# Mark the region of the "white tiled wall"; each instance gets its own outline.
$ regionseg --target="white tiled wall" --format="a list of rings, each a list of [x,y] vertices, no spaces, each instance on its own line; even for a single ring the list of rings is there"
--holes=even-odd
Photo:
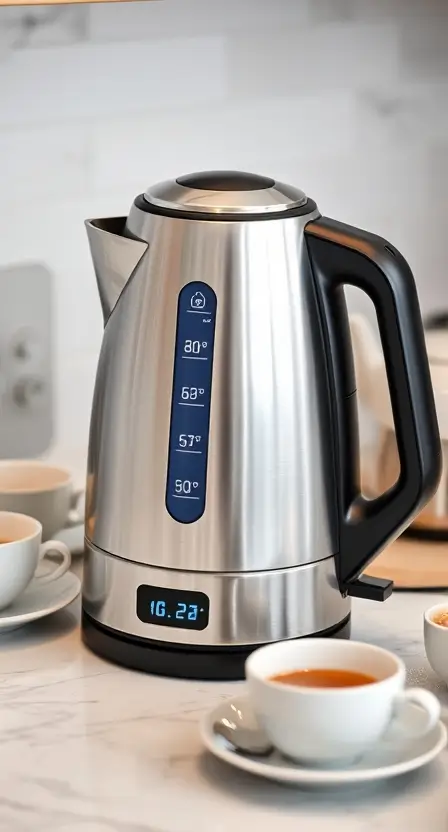
[[[406,255],[414,269],[424,310],[448,305],[448,235],[446,225],[448,197],[448,9],[445,0],[161,0],[157,2],[118,3],[87,6],[0,8],[0,266],[32,259],[44,262],[54,271],[57,309],[57,448],[82,447],[86,441],[94,371],[102,333],[100,308],[83,225],[84,217],[126,213],[133,198],[151,182],[196,169],[228,167],[253,170],[296,183],[315,198],[323,212],[389,237]]]

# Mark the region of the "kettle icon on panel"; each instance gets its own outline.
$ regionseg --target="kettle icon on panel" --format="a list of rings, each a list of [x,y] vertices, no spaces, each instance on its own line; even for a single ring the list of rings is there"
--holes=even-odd
[[[206,299],[203,293],[197,290],[191,297],[190,304],[193,309],[204,309],[206,304]]]

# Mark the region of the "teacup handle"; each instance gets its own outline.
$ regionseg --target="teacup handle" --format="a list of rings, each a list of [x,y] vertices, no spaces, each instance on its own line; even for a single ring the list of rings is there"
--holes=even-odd
[[[84,520],[84,511],[79,509],[79,505],[80,500],[84,495],[84,488],[80,488],[72,492],[70,504],[70,509],[64,528],[72,528],[83,524]]]
[[[427,734],[437,723],[440,717],[441,708],[440,703],[436,696],[430,692],[419,688],[410,688],[400,693],[395,697],[394,704],[393,728],[397,728],[410,737],[417,738]],[[418,722],[416,722],[414,709],[409,708],[409,704],[418,705],[420,712]]]
[[[71,564],[71,554],[69,549],[62,541],[50,540],[40,545],[40,559],[42,560],[45,556],[47,554],[51,552],[62,556],[62,561],[56,568],[49,573],[35,577],[41,584],[48,583],[57,579],[67,572]]]

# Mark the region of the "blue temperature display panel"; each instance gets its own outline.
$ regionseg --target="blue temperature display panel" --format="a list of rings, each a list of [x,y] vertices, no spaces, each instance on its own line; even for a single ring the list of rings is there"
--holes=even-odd
[[[137,590],[137,615],[140,620],[147,623],[185,629],[203,630],[207,627],[209,618],[209,600],[207,595],[197,591],[176,590],[169,588],[158,587],[146,585],[140,585]]]
[[[190,523],[199,519],[205,511],[208,448],[214,343],[217,302],[215,293],[206,283],[192,282],[185,286],[179,294],[175,352],[167,479],[166,502],[167,510],[174,519],[183,523]]]

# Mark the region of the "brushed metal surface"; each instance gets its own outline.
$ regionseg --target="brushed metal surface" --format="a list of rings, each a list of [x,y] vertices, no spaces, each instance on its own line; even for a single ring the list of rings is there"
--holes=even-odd
[[[150,243],[107,322],[99,363],[92,414],[88,470],[87,537],[100,548],[131,561],[179,569],[206,571],[259,571],[286,568],[323,559],[336,552],[335,505],[325,353],[313,282],[303,247],[303,227],[319,214],[259,221],[220,222],[171,218],[142,211],[133,205],[126,227],[127,235]],[[205,281],[218,295],[211,407],[206,509],[199,521],[186,525],[172,520],[165,507],[165,496],[175,336],[178,295],[183,286],[195,280]]]
[[[148,244],[119,234],[118,229],[124,229],[125,218],[105,218],[103,219],[88,220],[85,222],[100,298],[105,323],[116,303],[124,287],[131,276],[137,264],[148,248]]]
[[[229,191],[202,189],[187,187],[175,180],[171,180],[156,184],[149,188],[144,195],[145,200],[157,206],[179,210],[213,213],[257,213],[276,212],[306,205],[307,198],[303,191],[288,184],[276,182],[274,187],[255,190]]]
[[[315,563],[281,571],[228,574],[169,570],[129,562],[98,550],[86,541],[83,588],[83,606],[85,611],[98,622],[124,633],[150,639],[194,645],[249,645],[309,635],[332,627],[344,619],[350,612],[350,599],[342,597],[337,587],[334,557]],[[166,627],[144,623],[136,616],[136,591],[140,584],[203,592],[210,598],[210,612],[208,628],[200,631]]]

